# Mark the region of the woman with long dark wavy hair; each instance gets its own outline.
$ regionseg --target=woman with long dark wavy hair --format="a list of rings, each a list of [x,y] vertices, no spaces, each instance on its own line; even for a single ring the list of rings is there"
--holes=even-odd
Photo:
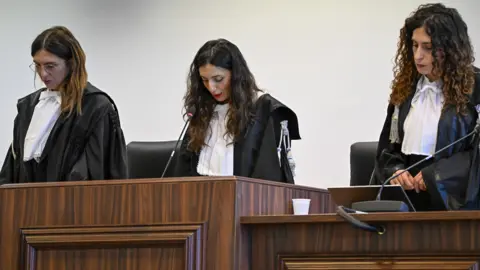
[[[377,170],[375,174],[379,183],[395,175],[390,184],[402,185],[417,210],[470,209],[480,209],[479,200],[479,136],[475,135],[458,143],[435,155],[434,153],[475,130],[480,105],[480,72],[473,64],[475,59],[466,24],[456,9],[446,7],[442,4],[421,5],[407,20],[401,30],[395,62],[394,76],[386,120],[381,134],[377,151]],[[431,155],[435,156],[408,171],[402,172],[408,167]]]
[[[290,140],[299,138],[298,125],[296,116],[293,111],[268,94],[260,95],[263,91],[257,86],[255,79],[238,47],[226,39],[218,39],[206,42],[198,51],[190,67],[188,78],[187,91],[184,98],[184,106],[185,112],[190,113],[194,112],[188,129],[184,138],[176,164],[175,176],[196,176],[200,175],[211,176],[242,176],[276,181],[294,183],[293,175],[294,165],[290,150]]]
[[[37,36],[31,46],[31,54],[33,61],[31,68],[46,86],[18,100],[17,107],[18,113],[14,121],[13,140],[10,146],[0,174],[0,184],[9,183],[58,181],[123,179],[127,178],[126,151],[125,141],[116,107],[109,95],[93,86],[87,79],[86,56],[80,44],[68,28],[56,26],[44,31]]]

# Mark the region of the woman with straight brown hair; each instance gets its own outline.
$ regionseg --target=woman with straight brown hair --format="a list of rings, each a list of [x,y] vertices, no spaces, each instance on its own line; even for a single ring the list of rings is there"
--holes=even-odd
[[[46,87],[18,100],[17,107],[18,113],[14,121],[13,139],[0,173],[0,184],[10,183],[114,179],[127,179],[126,154],[126,145],[117,110],[111,97],[88,82],[85,64],[86,56],[78,41],[66,27],[56,26],[43,31],[32,43],[31,50],[33,61],[31,67],[44,83]]]

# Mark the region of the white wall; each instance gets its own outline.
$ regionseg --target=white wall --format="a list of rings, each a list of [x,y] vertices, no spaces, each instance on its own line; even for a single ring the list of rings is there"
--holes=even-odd
[[[297,165],[297,184],[321,187],[349,185],[349,147],[354,141],[377,140],[384,120],[392,73],[392,59],[395,53],[399,30],[406,16],[424,1],[416,0],[403,1],[387,0],[341,0],[203,1],[89,0],[85,1],[45,0],[40,2],[32,0],[3,1],[0,11],[0,60],[0,80],[3,86],[0,102],[0,160],[4,155],[12,136],[12,122],[16,112],[16,100],[33,91],[33,74],[28,67],[31,62],[29,47],[36,35],[52,25],[64,25],[70,28],[80,41],[86,53],[90,81],[113,96],[117,103],[127,141],[138,140],[171,140],[177,137],[182,125],[181,108],[188,67],[199,47],[208,40],[222,37],[238,44],[261,87],[297,111],[303,140],[293,144]],[[480,20],[474,11],[480,10],[480,1],[474,0],[444,1],[457,8],[469,26],[473,45],[480,45]]]

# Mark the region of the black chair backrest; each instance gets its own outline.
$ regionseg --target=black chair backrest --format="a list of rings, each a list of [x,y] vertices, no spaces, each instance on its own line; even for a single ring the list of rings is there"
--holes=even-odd
[[[171,153],[175,146],[176,141],[166,141],[150,142],[146,141],[142,142],[138,141],[132,141],[127,146],[127,152],[129,176],[130,179],[145,178],[160,178],[166,165]],[[164,177],[169,177],[173,176],[173,172],[175,165],[176,155],[172,160]]]
[[[378,142],[357,142],[352,144],[350,148],[350,186],[369,185],[372,173],[375,165],[375,161]]]

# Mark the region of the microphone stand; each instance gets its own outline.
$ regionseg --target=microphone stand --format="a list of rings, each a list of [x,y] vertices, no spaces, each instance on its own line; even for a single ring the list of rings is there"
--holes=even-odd
[[[195,110],[194,109],[192,110],[186,114],[188,118],[184,125],[180,135],[175,145],[174,149],[173,149],[162,174],[160,178],[164,178],[164,177],[166,173],[175,154],[177,148],[179,144],[183,139],[187,127],[190,122],[190,121],[193,116]]]
[[[404,202],[398,201],[389,201],[381,200],[381,196],[385,186],[391,182],[394,179],[405,173],[429,160],[454,145],[470,137],[478,132],[478,128],[476,128],[466,135],[442,148],[437,151],[433,154],[428,156],[417,162],[408,167],[404,170],[399,173],[393,175],[383,182],[377,194],[375,201],[358,202],[354,205],[362,207],[361,211],[370,212],[378,211],[378,209],[382,209],[385,211],[393,212],[397,212],[408,207]],[[352,208],[355,208],[352,204]]]
[[[377,210],[381,209],[385,212],[395,212],[402,211],[409,208],[403,201],[381,201],[381,195],[385,186],[397,177],[428,160],[456,144],[480,132],[480,118],[479,118],[475,127],[474,130],[461,138],[436,151],[434,154],[430,155],[410,166],[401,172],[392,176],[383,182],[374,201],[368,201],[353,203],[352,205],[353,211],[359,210],[365,212],[380,212]],[[376,232],[381,235],[385,233],[386,231],[385,227],[381,226],[373,226],[360,221],[348,213],[343,206],[338,206],[336,212],[343,218],[354,226],[367,231]]]

